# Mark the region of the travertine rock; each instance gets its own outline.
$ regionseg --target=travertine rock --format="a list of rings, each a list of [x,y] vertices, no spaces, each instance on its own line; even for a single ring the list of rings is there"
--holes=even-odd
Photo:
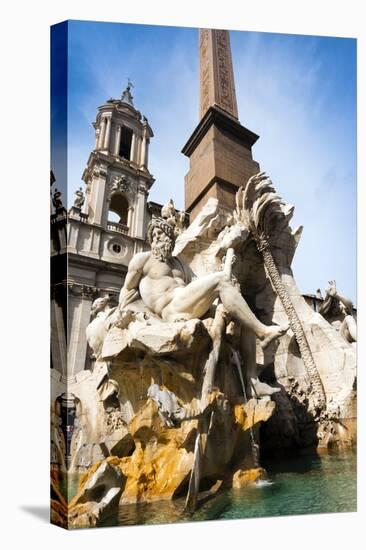
[[[180,427],[167,429],[163,424],[159,415],[157,405],[149,400],[130,422],[129,428],[135,442],[136,450],[132,455],[121,460],[120,465],[127,478],[126,488],[122,496],[122,503],[128,503],[139,501],[150,501],[162,499],[169,499],[186,492],[188,477],[192,468],[194,444],[196,436],[197,420],[183,422]],[[210,479],[214,481],[223,477],[225,471],[230,471],[230,464],[243,464],[246,459],[246,468],[253,468],[251,444],[249,433],[250,428],[258,428],[261,423],[267,421],[273,412],[275,405],[269,398],[258,401],[252,398],[247,404],[239,403],[232,408],[216,399],[213,404],[213,416],[203,464],[202,479]],[[220,447],[220,453],[216,452],[218,443]]]
[[[125,483],[125,477],[118,465],[118,459],[114,458],[109,458],[100,463],[95,464],[82,479],[77,493],[69,504],[69,514],[68,519],[70,528],[81,527],[94,527],[100,525],[105,519],[118,513],[119,502]]]
[[[157,404],[149,399],[129,423],[129,432],[134,440],[135,450],[131,455],[120,459],[113,457],[95,465],[83,476],[78,492],[69,505],[71,526],[97,525],[109,515],[116,512],[118,488],[123,486],[121,503],[145,502],[164,499],[171,499],[185,493],[193,461],[193,453],[197,427],[197,420],[184,421],[179,427],[167,428],[160,417]],[[231,472],[231,464],[242,464],[241,469],[236,474],[234,486],[258,479],[264,475],[263,469],[253,469],[252,457],[249,437],[245,437],[250,428],[258,428],[259,424],[267,420],[273,412],[274,405],[269,398],[258,401],[251,398],[248,404],[238,403],[233,409],[221,401],[217,393],[212,405],[213,417],[203,466],[202,479],[212,480],[210,484],[222,479],[226,468]],[[95,496],[103,485],[104,498],[98,501]],[[216,453],[218,442],[220,446],[220,453]],[[119,469],[122,473],[122,479],[118,473]]]
[[[264,468],[253,468],[255,469],[245,470],[238,469],[234,474],[232,480],[232,488],[236,489],[240,489],[247,486],[255,483],[260,480],[264,480],[267,479],[267,474]]]

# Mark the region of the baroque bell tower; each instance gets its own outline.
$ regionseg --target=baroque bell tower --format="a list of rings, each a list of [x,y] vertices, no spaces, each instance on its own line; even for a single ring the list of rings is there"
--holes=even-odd
[[[155,180],[147,167],[150,140],[153,136],[153,132],[147,120],[134,105],[131,89],[133,85],[129,82],[119,99],[110,99],[98,108],[93,127],[95,131],[95,141],[82,176],[86,185],[85,192],[80,188],[68,213],[67,251],[68,255],[67,283],[68,287],[68,370],[74,375],[83,370],[88,362],[85,330],[90,321],[92,304],[95,298],[109,296],[111,300],[117,300],[130,261],[136,253],[148,249],[146,238],[146,227],[152,216],[151,204],[148,200],[149,191]]]
[[[124,233],[141,239],[145,238],[145,222],[146,198],[149,190],[154,181],[148,169],[148,154],[150,139],[154,135],[147,120],[134,106],[131,90],[132,84],[129,82],[120,99],[110,99],[98,109],[96,120],[93,124],[95,131],[95,146],[90,155],[83,177],[86,184],[86,197],[88,222],[97,225]]]
[[[238,188],[246,183],[249,178],[260,170],[259,165],[252,157],[252,148],[259,136],[245,127],[239,122],[233,71],[229,32],[225,30],[207,29],[199,29],[200,84],[200,122],[181,151],[190,159],[190,167],[185,179],[185,210],[190,213],[191,222],[210,197],[218,198],[221,209],[232,210],[235,206],[235,195]]]

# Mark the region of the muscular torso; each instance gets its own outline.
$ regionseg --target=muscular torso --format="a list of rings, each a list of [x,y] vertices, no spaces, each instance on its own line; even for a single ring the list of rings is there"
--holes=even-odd
[[[176,258],[172,257],[168,260],[164,262],[158,260],[150,254],[147,257],[142,269],[141,278],[139,282],[139,292],[144,303],[156,314],[161,315],[165,307],[170,303],[174,296],[177,288],[186,286],[184,279],[184,274],[180,262]]]

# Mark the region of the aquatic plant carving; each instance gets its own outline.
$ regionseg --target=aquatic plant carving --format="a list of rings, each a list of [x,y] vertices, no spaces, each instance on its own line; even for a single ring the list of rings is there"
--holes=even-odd
[[[271,250],[271,238],[288,223],[288,219],[292,212],[276,192],[269,177],[264,172],[260,172],[249,179],[245,187],[241,187],[236,194],[236,208],[234,212],[234,218],[237,223],[244,225],[249,229],[259,251],[262,255],[266,271],[273,287],[281,302],[288,317],[291,328],[295,336],[306,371],[311,385],[313,396],[313,401],[319,414],[326,409],[326,397],[322,381],[319,374],[302,324],[289,295],[283,283]]]

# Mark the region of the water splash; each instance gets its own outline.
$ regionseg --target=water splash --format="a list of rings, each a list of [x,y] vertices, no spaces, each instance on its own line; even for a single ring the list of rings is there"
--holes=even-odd
[[[251,448],[252,452],[254,467],[256,468],[260,468],[259,457],[259,446],[255,440],[253,427],[251,425],[249,428],[251,444]],[[243,394],[246,405],[248,402],[245,385],[243,378],[239,354],[236,350],[232,350],[233,354],[234,361],[238,371],[239,376]]]
[[[255,482],[255,486],[259,488],[270,486],[274,484],[274,482],[270,480],[262,479],[260,479]]]

